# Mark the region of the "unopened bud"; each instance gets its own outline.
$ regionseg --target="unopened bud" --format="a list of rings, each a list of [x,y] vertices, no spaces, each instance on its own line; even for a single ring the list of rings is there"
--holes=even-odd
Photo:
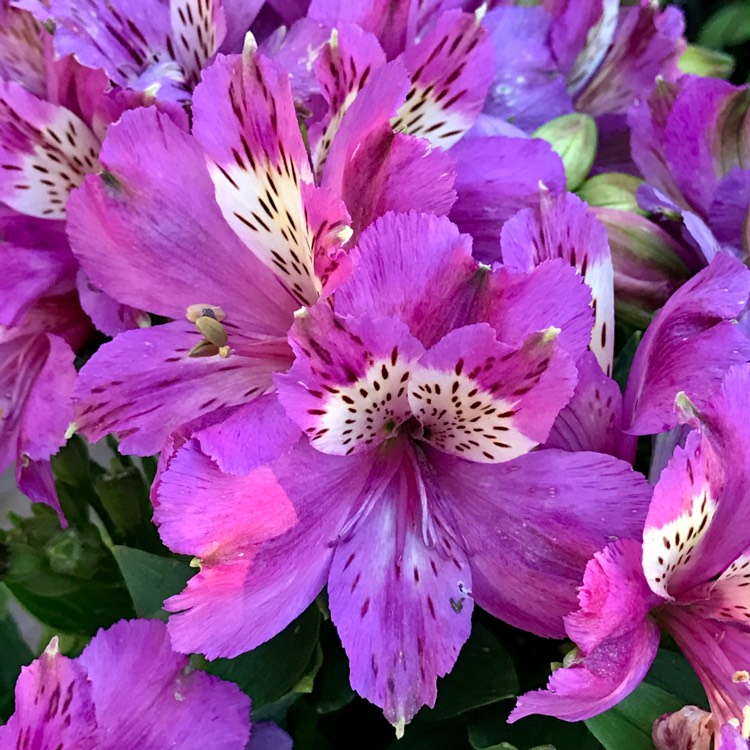
[[[605,208],[593,208],[594,213],[607,230],[614,270],[615,302],[617,316],[629,324],[643,329],[647,326],[654,314],[691,275],[681,258],[682,249],[676,240],[647,218],[630,212]]]
[[[589,115],[578,113],[575,113],[559,117],[544,124],[533,133],[533,137],[540,138],[548,142],[552,148],[560,157],[564,166],[566,177],[566,186],[569,191],[575,190],[587,177],[593,164],[596,155],[598,136],[595,120]]]
[[[678,62],[678,67],[683,74],[692,74],[704,77],[719,78],[725,79],[731,75],[735,67],[735,61],[732,56],[719,51],[696,45],[688,45]]]
[[[686,706],[679,711],[663,715],[655,720],[652,729],[652,739],[656,750],[675,750],[675,748],[690,748],[694,750],[710,750],[715,729],[715,723],[711,714],[695,706]]]
[[[586,180],[577,190],[577,194],[592,207],[608,208],[631,212],[642,215],[647,215],[640,207],[636,198],[636,190],[643,183],[643,179],[624,173],[612,172],[596,175]]]

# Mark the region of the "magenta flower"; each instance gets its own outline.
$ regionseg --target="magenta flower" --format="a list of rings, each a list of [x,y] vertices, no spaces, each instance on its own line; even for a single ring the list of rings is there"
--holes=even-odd
[[[187,657],[171,651],[166,626],[159,621],[135,620],[120,622],[95,636],[77,659],[73,660],[59,654],[56,637],[40,657],[22,670],[16,686],[16,711],[5,726],[0,727],[0,746],[37,749],[70,747],[79,750],[138,750],[142,748],[177,748],[187,750],[209,747],[218,750],[244,750],[249,737],[250,701],[237,686],[192,669]]]
[[[707,692],[716,727],[731,724],[745,728],[750,710],[748,659],[750,640],[750,604],[746,593],[750,577],[747,488],[750,463],[745,437],[750,410],[748,398],[749,364],[731,369],[720,390],[698,415],[698,429],[689,434],[684,448],[678,447],[656,484],[641,543],[629,538],[612,543],[589,562],[579,597],[580,609],[566,618],[566,632],[578,646],[568,666],[553,673],[547,689],[521,696],[511,720],[541,712],[571,721],[586,719],[614,705],[634,689],[646,673],[657,651],[661,627],[671,634],[693,666]]]
[[[575,585],[587,558],[613,534],[631,535],[642,525],[648,488],[626,463],[597,453],[531,450],[545,440],[556,417],[571,397],[577,379],[574,363],[589,343],[592,321],[587,288],[562,259],[547,260],[527,272],[501,266],[493,271],[471,259],[471,241],[444,218],[412,213],[384,215],[364,231],[352,259],[358,270],[331,298],[299,314],[289,337],[296,357],[290,372],[274,379],[288,419],[270,419],[262,398],[241,416],[200,431],[175,451],[157,486],[156,518],[163,539],[173,550],[200,557],[202,571],[166,605],[176,613],[169,626],[177,648],[205,652],[209,658],[241,654],[273,636],[309,605],[327,581],[331,614],[350,659],[352,686],[380,708],[400,732],[422,705],[435,703],[437,677],[449,671],[469,633],[473,601],[512,624],[549,636],[561,635],[562,618],[575,604]],[[264,461],[244,447],[262,433],[264,453],[276,446],[277,460]],[[296,445],[290,446],[289,428],[296,425]]]
[[[79,305],[75,291],[76,267],[60,224],[27,217],[5,210],[0,213],[0,239],[0,250],[6,262],[6,270],[0,282],[0,472],[15,461],[18,486],[33,500],[47,503],[59,510],[49,459],[65,442],[65,434],[73,418],[72,393],[76,376],[73,364],[74,352],[90,335],[91,325]]]
[[[676,63],[685,46],[682,36],[684,22],[680,11],[672,6],[662,10],[648,0],[625,7],[611,0],[552,0],[541,7],[500,7],[488,13],[486,23],[490,30],[495,51],[495,76],[485,108],[486,117],[513,122],[522,129],[530,131],[552,118],[574,111],[581,111],[598,118],[607,115],[624,115],[632,102],[650,90],[657,75],[673,81],[679,74]]]
[[[288,369],[292,359],[286,336],[296,308],[332,291],[349,273],[349,257],[340,249],[351,234],[347,209],[329,188],[316,186],[299,127],[286,71],[249,48],[243,56],[221,57],[207,70],[194,95],[192,137],[151,108],[126,114],[110,132],[101,157],[108,173],[88,180],[71,201],[68,227],[75,253],[92,280],[117,300],[178,320],[149,330],[129,332],[101,348],[80,374],[77,424],[90,440],[117,431],[123,451],[150,454],[158,451],[172,430],[205,414],[244,404],[274,388],[270,374]],[[453,199],[452,177],[443,155],[418,144],[413,136],[395,136],[388,125],[389,110],[374,112],[379,95],[406,76],[395,66],[375,72],[358,97],[364,112],[388,129],[386,154],[363,132],[341,130],[346,149],[373,163],[378,154],[377,170],[363,173],[356,159],[336,161],[339,140],[335,140],[327,167],[336,172],[357,232],[372,215],[392,208],[448,209]],[[364,173],[369,177],[366,192],[349,192],[344,186]]]
[[[661,82],[650,95],[632,108],[628,117],[632,133],[631,141],[633,158],[648,184],[640,188],[639,195],[644,208],[682,217],[687,236],[700,251],[701,263],[709,262],[720,247],[743,258],[750,250],[747,216],[750,204],[750,177],[747,133],[750,127],[746,112],[747,87],[737,87],[717,79],[686,76],[674,83]]]

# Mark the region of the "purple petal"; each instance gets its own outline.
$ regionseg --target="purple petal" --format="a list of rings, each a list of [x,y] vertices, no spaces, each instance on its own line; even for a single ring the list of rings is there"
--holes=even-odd
[[[352,251],[352,258],[357,270],[338,291],[335,300],[338,313],[357,316],[400,318],[426,347],[432,345],[454,327],[473,322],[470,316],[473,300],[482,275],[471,255],[471,237],[461,235],[449,219],[411,212],[406,215],[389,213],[375,221],[361,236],[358,247]]]
[[[241,406],[225,419],[195,433],[202,452],[214,460],[223,472],[238,474],[248,474],[264,464],[269,463],[290,450],[301,435],[299,428],[288,419],[275,394],[267,394]]]
[[[432,146],[447,149],[456,143],[471,127],[482,110],[493,75],[493,48],[486,31],[481,25],[479,16],[455,11],[450,11],[440,15],[432,29],[418,44],[409,45],[401,58],[411,77],[411,86],[393,124],[395,130],[426,138]]]
[[[170,0],[169,5],[173,56],[184,72],[186,85],[192,89],[201,79],[201,71],[221,46],[227,31],[227,26],[223,6],[223,0]]]
[[[0,78],[20,82],[28,91],[43,98],[46,91],[46,62],[40,27],[32,15],[24,11],[9,7],[4,2],[0,6]]]
[[[292,738],[278,726],[270,722],[265,722],[258,724],[254,724],[252,729],[251,738],[246,750],[293,750]]]
[[[648,616],[653,597],[643,577],[640,562],[640,545],[631,539],[612,544],[593,558],[586,568],[583,587],[579,595],[581,608],[566,619],[566,630],[579,647],[570,666],[553,671],[546,691],[534,691],[521,696],[509,718],[511,722],[532,714],[545,714],[569,721],[581,721],[607,710],[624,698],[640,683],[653,661],[659,644],[660,632],[658,624]]]
[[[214,189],[207,172],[204,157],[196,141],[151,107],[125,113],[120,123],[110,128],[101,158],[108,171],[102,176],[90,177],[69,202],[68,230],[73,250],[92,282],[120,302],[170,317],[182,318],[188,306],[204,303],[223,307],[245,331],[268,335],[285,335],[296,304],[280,289],[269,272],[246,249],[224,221],[214,199]]]
[[[622,432],[622,394],[616,382],[604,374],[593,354],[587,351],[577,363],[578,382],[571,400],[558,416],[545,443],[545,447],[573,451],[592,451],[609,454],[632,463],[635,457],[636,438]]]
[[[495,50],[495,78],[489,92],[484,112],[502,120],[509,120],[525,131],[530,132],[549,120],[573,111],[572,103],[566,88],[566,81],[554,57],[548,41],[552,19],[547,11],[540,7],[500,7],[488,13],[485,19],[485,26],[489,29]]]
[[[472,461],[495,463],[508,461],[528,452],[546,439],[553,422],[572,395],[576,377],[575,366],[566,351],[556,343],[556,334],[547,332],[530,335],[518,349],[496,341],[494,330],[488,324],[478,324],[453,330],[419,359],[408,382],[408,393],[410,409],[425,428],[425,441],[442,451]]]
[[[227,53],[239,53],[242,49],[246,34],[264,4],[264,0],[221,0],[226,21],[226,36],[220,46],[221,51]]]
[[[716,191],[708,219],[709,224],[719,242],[730,245],[740,251],[747,252],[750,248],[745,243],[745,233],[750,222],[750,170],[735,168],[720,182]]]
[[[209,172],[214,183],[216,200],[226,221],[251,252],[272,271],[298,304],[313,304],[323,287],[316,273],[316,256],[333,254],[342,241],[335,236],[349,221],[343,206],[329,193],[324,194],[330,201],[327,210],[315,212],[322,223],[312,226],[306,207],[309,197],[316,193],[309,161],[299,128],[287,72],[269,59],[249,51],[240,56],[221,57],[206,71],[194,97],[194,134],[206,153]]]
[[[14,82],[0,81],[0,200],[21,213],[47,219],[60,219],[65,217],[65,206],[69,193],[82,182],[85,174],[99,170],[97,157],[100,146],[99,140],[89,128],[76,114],[61,106],[41,100]]]
[[[565,175],[561,160],[546,142],[538,139],[523,139],[495,137],[464,139],[451,149],[451,156],[457,161],[456,190],[459,196],[449,215],[461,230],[471,234],[474,239],[474,252],[478,260],[489,263],[500,259],[500,234],[503,224],[519,210],[540,204],[540,181],[554,194],[565,191]]]
[[[576,361],[586,351],[591,338],[591,329],[593,321],[590,290],[567,262],[560,259],[544,261],[529,272],[500,267],[490,276],[490,282],[484,292],[483,302],[486,308],[485,316],[477,316],[479,320],[487,320],[495,329],[499,340],[512,345],[518,345],[530,334],[553,327],[560,329],[559,342]]]
[[[311,445],[323,452],[335,455],[349,455],[356,452],[369,451],[394,435],[398,428],[411,414],[407,393],[407,381],[424,349],[402,321],[394,318],[371,319],[366,317],[344,320],[335,315],[328,306],[321,303],[303,317],[296,320],[289,337],[298,358],[288,374],[276,378],[280,400],[289,416],[308,435]]]
[[[739,729],[730,724],[726,724],[721,727],[720,733],[721,743],[718,750],[748,750],[750,747],[748,740],[744,739]]]
[[[525,209],[512,218],[503,226],[501,241],[503,262],[509,266],[530,270],[544,260],[560,257],[569,262],[583,277],[592,293],[595,320],[591,336],[590,348],[596,355],[602,369],[607,375],[611,375],[614,349],[614,274],[606,230],[585,203],[571,193],[554,196],[542,190],[539,209]]]
[[[329,581],[329,603],[332,617],[350,660],[351,684],[358,693],[383,709],[386,719],[394,725],[398,735],[423,705],[433,706],[437,695],[436,678],[449,672],[470,632],[473,601],[467,593],[471,591],[471,572],[463,551],[444,540],[427,544],[417,487],[422,483],[409,445],[401,455],[391,452],[384,460],[390,465],[379,472],[388,480],[369,510],[352,532],[341,539],[334,554]]]
[[[334,543],[367,474],[360,472],[356,459],[327,456],[301,443],[291,453],[268,467],[262,467],[246,477],[224,474],[190,442],[172,460],[159,482],[156,521],[167,544],[188,554],[200,554],[224,531],[231,534],[223,554],[202,560],[200,573],[191,579],[184,592],[166,601],[168,610],[180,613],[170,618],[170,632],[174,645],[181,650],[205,653],[208,658],[235,656],[258,646],[282,630],[311,603],[326,583]],[[259,545],[258,523],[262,533],[280,532],[286,522],[296,517],[296,526]],[[206,521],[206,507],[213,507],[220,524],[218,536]],[[304,564],[300,564],[299,549],[305,549]]]
[[[651,590],[666,599],[671,599],[692,586],[708,571],[701,570],[708,547],[706,536],[711,528],[723,487],[723,467],[700,433],[695,430],[688,435],[685,447],[677,447],[670,462],[663,470],[655,487],[643,534],[643,568]]]
[[[77,750],[101,750],[100,736],[96,720],[90,686],[85,672],[79,664],[59,654],[56,637],[42,655],[30,665],[23,668],[15,688],[15,712],[6,725],[0,728],[0,745],[4,748],[51,748],[68,746]]]
[[[716,725],[720,726],[731,721],[743,722],[748,701],[747,683],[741,679],[747,667],[747,659],[750,637],[746,628],[702,618],[689,607],[674,606],[664,612],[664,626],[673,637],[694,669],[705,689]]]
[[[725,373],[733,365],[750,359],[750,343],[730,320],[739,316],[746,304],[750,290],[750,274],[743,264],[724,253],[719,253],[709,266],[677,290],[651,323],[636,353],[630,373],[624,400],[625,429],[632,434],[652,434],[668,430],[677,423],[674,400],[678,392],[685,391],[699,409],[717,389]]]
[[[681,11],[671,6],[663,10],[648,2],[635,7],[622,8],[619,13],[617,26],[611,45],[600,67],[575,100],[576,109],[595,116],[613,113],[624,114],[635,100],[651,88],[656,77],[661,75],[669,81],[680,76],[676,64],[685,47],[685,42],[682,36],[684,29],[684,18]]]
[[[100,348],[81,371],[76,390],[76,421],[79,428],[92,442],[113,431],[120,435],[122,452],[150,455],[158,451],[172,430],[210,411],[244,403],[272,388],[271,373],[288,368],[289,354],[285,342],[240,346],[238,351],[225,359],[216,355],[209,357],[189,357],[189,350],[203,339],[194,326],[186,322],[175,322],[153,328],[125,332]],[[237,345],[230,328],[229,346]]]
[[[377,37],[389,58],[393,58],[403,51],[406,43],[410,3],[406,2],[394,4],[387,0],[335,0],[311,0],[308,16],[333,28],[343,23],[359,25],[364,31],[372,33]]]
[[[684,84],[669,113],[664,136],[664,153],[675,180],[687,203],[684,207],[692,209],[701,216],[708,216],[719,181],[733,167],[742,165],[735,163],[723,163],[728,156],[726,141],[730,138],[737,139],[738,124],[731,133],[723,133],[721,127],[722,120],[730,113],[739,91],[729,83],[711,78],[690,77]]]
[[[315,75],[329,108],[323,119],[310,127],[309,134],[311,157],[317,175],[322,172],[335,136],[344,115],[367,82],[373,72],[384,65],[386,61],[385,55],[376,37],[363,31],[357,26],[347,24],[339,27],[323,46],[315,62]]]
[[[576,608],[576,592],[589,559],[615,535],[632,538],[640,536],[650,497],[650,489],[645,479],[622,461],[595,453],[571,453],[549,449],[533,452],[505,464],[470,463],[431,450],[430,459],[440,477],[440,489],[447,502],[461,511],[455,514],[456,528],[466,541],[474,582],[473,592],[478,605],[512,625],[546,636],[559,637],[563,634],[563,617]]]
[[[172,651],[166,625],[156,620],[119,621],[107,630],[99,630],[77,661],[87,672],[96,709],[96,716],[101,732],[99,750],[138,750],[145,747],[170,747],[192,750],[209,747],[219,750],[244,750],[249,736],[250,701],[237,686],[191,668],[188,657]]]
[[[342,197],[351,213],[355,243],[361,231],[378,217],[391,210],[401,212],[416,210],[440,215],[448,213],[455,200],[453,161],[440,150],[433,150],[424,139],[393,132],[390,121],[408,91],[408,78],[401,64],[393,61],[373,73],[346,113],[333,141],[323,176],[323,184]]]
[[[93,322],[97,329],[109,336],[114,336],[122,332],[150,323],[150,319],[147,314],[126,305],[122,305],[90,282],[83,271],[79,270],[77,277],[77,284],[80,302],[82,307]]]
[[[6,214],[0,213],[0,252],[5,260],[4,272],[0,281],[0,325],[9,326],[19,325],[39,298],[67,293],[74,288],[77,265],[69,249],[62,222],[42,220],[15,213],[9,209]]]

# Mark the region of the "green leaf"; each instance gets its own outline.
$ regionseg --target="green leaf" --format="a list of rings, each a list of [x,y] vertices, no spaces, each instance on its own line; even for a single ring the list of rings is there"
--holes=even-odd
[[[30,663],[33,659],[33,655],[30,649],[21,636],[13,618],[7,609],[8,590],[0,584],[0,640],[2,655],[0,662],[0,721],[7,720],[14,710],[14,688],[22,667]]]
[[[627,340],[623,347],[615,358],[612,377],[618,384],[623,393],[626,387],[629,374],[635,354],[642,337],[642,331],[635,331]]]
[[[677,697],[686,705],[695,705],[709,711],[708,700],[702,684],[691,666],[681,652],[660,648],[649,672],[646,679],[649,684],[659,688]]]
[[[471,723],[468,728],[471,747],[477,750],[493,750],[504,743],[520,750],[530,750],[551,745],[557,750],[601,750],[601,745],[592,735],[583,723],[570,723],[546,716],[529,716],[509,726],[506,721],[510,706],[506,710],[500,711],[498,706],[492,706],[482,710],[481,718]]]
[[[706,22],[700,32],[698,40],[701,45],[715,49],[722,49],[742,44],[750,40],[750,4],[743,2],[728,5],[717,12]]]
[[[518,681],[511,657],[494,635],[478,623],[474,623],[470,638],[463,647],[453,670],[438,682],[438,696],[434,709],[424,708],[419,715],[420,720],[430,721],[447,719],[473,709],[517,696],[519,688]]]
[[[321,714],[326,714],[340,709],[347,705],[356,695],[349,682],[349,662],[336,631],[331,622],[327,621],[322,624],[320,641],[323,649],[323,663],[315,681],[315,688],[313,694],[313,699],[316,711]]]
[[[115,545],[111,549],[121,571],[138,616],[142,617],[166,620],[167,616],[162,607],[164,601],[169,597],[182,591],[188,580],[197,572],[182,560],[156,555],[137,549]]]
[[[679,710],[684,706],[684,702],[668,692],[647,683],[641,683],[635,691],[613,708],[585,722],[592,734],[599,740],[606,750],[653,750],[651,733],[654,720],[663,714]]]
[[[303,614],[272,639],[252,651],[232,659],[201,660],[200,664],[207,672],[235,683],[252,698],[254,715],[261,708],[281,699],[294,689],[316,664],[316,651],[320,626],[320,613],[317,605],[312,604]]]

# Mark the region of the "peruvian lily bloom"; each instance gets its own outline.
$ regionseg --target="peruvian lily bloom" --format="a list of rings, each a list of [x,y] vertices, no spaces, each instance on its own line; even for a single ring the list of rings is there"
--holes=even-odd
[[[744,259],[750,252],[750,234],[748,218],[750,211],[750,151],[749,143],[750,126],[748,86],[736,87],[723,80],[686,76],[675,83],[659,82],[650,96],[631,108],[628,118],[631,129],[631,147],[633,158],[648,184],[642,186],[637,193],[644,209],[682,218],[685,233],[697,250],[702,264],[709,262],[720,247]]]
[[[100,630],[78,658],[70,659],[59,653],[57,638],[53,639],[43,654],[30,665],[22,669],[15,691],[15,712],[6,725],[0,727],[0,747],[36,750],[51,748],[74,748],[78,750],[138,750],[154,748],[244,750],[248,740],[250,725],[250,700],[237,686],[191,668],[187,656],[172,652],[165,624],[154,620],[119,621],[107,630]]]
[[[747,593],[750,582],[750,554],[748,484],[750,477],[750,450],[748,440],[750,364],[731,369],[715,397],[699,412],[683,396],[678,400],[699,428],[690,433],[684,447],[678,447],[656,485],[641,541],[621,539],[595,555],[588,565],[579,597],[580,609],[566,618],[566,632],[577,646],[566,667],[553,672],[547,690],[521,696],[510,720],[539,712],[571,721],[583,720],[610,708],[632,691],[646,674],[656,653],[662,627],[674,638],[705,686],[716,728],[728,724],[746,731],[750,728],[750,601]]]
[[[436,214],[448,213],[461,230],[473,235],[475,256],[483,262],[498,260],[498,237],[503,223],[519,209],[539,204],[539,181],[556,194],[566,189],[563,164],[545,141],[527,139],[522,132],[512,128],[487,137],[466,139],[482,110],[493,76],[493,50],[489,35],[483,24],[484,8],[476,13],[464,13],[452,3],[385,3],[378,0],[344,4],[327,0],[315,0],[301,33],[318,37],[321,23],[329,32],[328,40],[308,45],[309,55],[297,59],[297,77],[308,81],[304,67],[315,69],[315,81],[325,102],[322,114],[311,118],[308,129],[314,167],[323,184],[338,192],[349,205],[351,196],[368,194],[370,175],[385,171],[381,164],[386,153],[403,170],[416,171],[412,163],[430,146],[435,160],[443,150],[455,165],[455,204],[434,203],[427,209]],[[361,87],[388,66],[401,68],[403,75],[380,89],[376,107],[362,101]],[[352,213],[355,239],[366,222]],[[295,50],[301,44],[297,34],[290,40]],[[405,210],[394,201],[388,209]],[[343,174],[343,165],[351,164],[348,175]],[[288,51],[283,54],[285,60],[292,58]],[[403,140],[405,135],[419,138]]]
[[[381,708],[400,734],[422,705],[435,703],[437,677],[450,671],[470,631],[474,602],[512,624],[550,637],[562,634],[562,617],[574,606],[575,590],[587,557],[614,534],[630,536],[641,527],[649,492],[645,480],[622,461],[598,453],[532,450],[546,440],[553,422],[572,395],[576,380],[575,361],[586,351],[593,322],[588,289],[563,259],[546,260],[529,271],[481,266],[471,257],[471,240],[443,217],[413,213],[384,215],[364,231],[352,257],[357,271],[327,300],[299,313],[289,336],[296,360],[288,373],[275,377],[278,390],[257,412],[208,427],[176,449],[158,483],[155,519],[169,548],[200,558],[201,571],[166,606],[175,613],[169,625],[175,647],[217,658],[251,650],[281,630],[312,602],[327,582],[330,611],[350,660],[352,687]],[[277,460],[262,460],[252,440],[262,433],[264,453],[276,446]]]
[[[750,341],[736,322],[746,309],[750,295],[750,272],[743,263],[723,252],[715,256],[711,263],[676,291],[654,318],[637,349],[629,375],[623,403],[625,430],[636,435],[661,433],[676,427],[678,415],[673,402],[678,392],[686,390],[700,409],[718,388],[726,372],[733,366],[750,361]]]
[[[600,118],[607,115],[623,116],[634,100],[650,90],[658,74],[669,80],[678,77],[677,61],[685,46],[682,36],[684,23],[681,12],[672,6],[663,10],[649,0],[621,7],[619,0],[547,0],[540,6],[500,7],[487,14],[486,25],[490,29],[495,52],[495,77],[485,107],[485,116],[513,123],[524,130],[531,131],[550,119],[576,110]]]
[[[0,281],[0,472],[15,460],[18,487],[34,501],[46,502],[59,510],[49,459],[65,442],[65,433],[73,418],[72,392],[75,380],[74,353],[86,340],[91,332],[91,324],[81,309],[75,292],[76,264],[68,248],[62,226],[56,222],[47,222],[0,209],[0,253],[6,270]]]
[[[348,274],[350,263],[341,246],[351,235],[346,207],[330,189],[316,186],[298,124],[287,72],[249,47],[241,56],[220,57],[206,72],[194,95],[192,136],[184,132],[152,108],[127,113],[109,133],[101,158],[107,170],[102,177],[90,177],[71,199],[68,227],[74,251],[91,280],[118,300],[175,320],[163,326],[125,333],[100,349],[81,372],[79,379],[77,425],[93,441],[111,431],[120,434],[122,451],[149,455],[159,450],[167,436],[181,425],[222,408],[240,406],[273,389],[272,373],[288,369],[293,357],[286,338],[295,310],[331,292]],[[356,195],[350,204],[352,215],[385,210],[393,203],[431,209],[436,201],[451,204],[452,180],[441,154],[427,154],[400,173],[385,153],[382,160],[391,167],[373,174],[360,210]],[[387,69],[362,89],[361,102],[387,88],[395,69]]]
[[[249,29],[249,23],[238,3],[228,2],[230,12],[236,8],[241,17],[227,16],[222,0],[158,0],[146,5],[125,0],[94,0],[83,6],[74,0],[16,0],[15,5],[33,13],[39,21],[53,27],[53,49],[57,59],[72,55],[84,66],[91,69],[101,69],[114,84],[123,89],[147,94],[166,102],[187,103],[204,67],[212,60],[224,41],[228,25],[235,31]]]

